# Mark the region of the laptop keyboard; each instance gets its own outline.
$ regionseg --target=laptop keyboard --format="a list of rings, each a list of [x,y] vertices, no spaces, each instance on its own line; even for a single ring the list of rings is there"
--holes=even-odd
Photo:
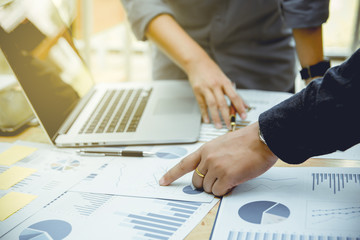
[[[101,100],[79,132],[80,134],[101,133],[126,132],[135,132],[139,123],[151,93],[152,89],[122,89],[120,90],[107,90]]]

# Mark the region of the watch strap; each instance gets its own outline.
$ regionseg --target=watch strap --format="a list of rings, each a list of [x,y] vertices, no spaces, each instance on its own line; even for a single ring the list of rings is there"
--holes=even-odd
[[[314,65],[309,66],[305,67],[300,71],[301,77],[304,81],[305,80],[318,76],[323,76],[325,73],[330,67],[330,61],[328,60],[324,60]]]

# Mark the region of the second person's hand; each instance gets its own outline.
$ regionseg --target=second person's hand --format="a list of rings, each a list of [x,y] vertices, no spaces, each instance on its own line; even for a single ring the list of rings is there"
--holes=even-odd
[[[236,111],[242,119],[246,119],[246,110],[248,107],[241,97],[236,92],[231,81],[229,79],[222,71],[218,65],[214,61],[208,57],[203,57],[202,61],[198,61],[187,68],[188,77],[201,111],[203,122],[210,123],[210,118],[208,114],[209,113],[216,128],[222,128],[221,116],[224,121],[228,129],[230,129],[229,108],[225,96],[227,96],[235,108]]]
[[[229,78],[223,72],[217,64],[215,63],[201,46],[189,36],[175,20],[170,14],[160,14],[150,22],[147,29],[146,36],[150,39],[181,68],[184,70],[187,75],[200,108],[203,121],[206,123],[210,122],[209,112],[212,120],[216,128],[222,128],[221,116],[229,130],[230,129],[229,108],[225,96],[227,96],[242,119],[246,118],[246,105],[239,95],[238,96]]]

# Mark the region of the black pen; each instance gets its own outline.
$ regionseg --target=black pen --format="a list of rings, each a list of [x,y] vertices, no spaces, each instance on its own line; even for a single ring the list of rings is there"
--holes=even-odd
[[[156,154],[153,152],[142,151],[132,150],[124,150],[120,151],[112,150],[99,150],[83,149],[79,149],[81,150],[77,150],[77,152],[79,155],[86,156],[115,156],[134,157],[146,157],[153,156]]]

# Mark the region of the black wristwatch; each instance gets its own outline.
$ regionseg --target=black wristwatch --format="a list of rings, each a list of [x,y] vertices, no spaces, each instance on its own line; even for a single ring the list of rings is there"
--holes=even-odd
[[[324,60],[314,65],[309,66],[305,67],[300,71],[301,77],[304,80],[310,79],[310,78],[318,76],[323,76],[325,73],[330,67],[330,61],[328,60]]]

